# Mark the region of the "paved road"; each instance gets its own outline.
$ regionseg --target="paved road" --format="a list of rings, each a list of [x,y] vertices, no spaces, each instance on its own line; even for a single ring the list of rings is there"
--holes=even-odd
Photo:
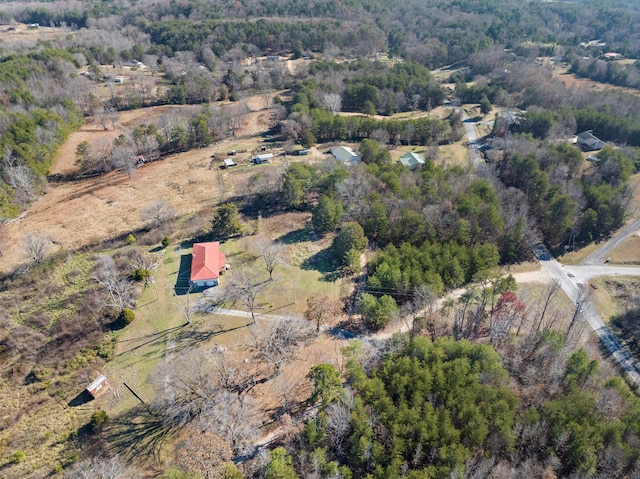
[[[622,345],[614,333],[605,323],[602,317],[595,309],[589,300],[585,287],[588,280],[596,277],[622,275],[631,275],[640,276],[640,268],[631,268],[607,266],[565,266],[555,260],[540,262],[551,278],[558,280],[562,288],[574,305],[577,305],[579,301],[583,301],[583,316],[596,335],[611,355],[620,365],[637,387],[640,387],[640,367],[624,345]]]
[[[640,218],[639,218],[620,229],[617,233],[595,252],[585,259],[581,264],[586,265],[595,265],[602,264],[608,257],[613,250],[622,244],[624,240],[625,240],[638,230],[640,229]]]
[[[637,219],[620,230],[608,241],[579,265],[575,266],[566,266],[555,260],[540,262],[550,279],[556,279],[575,306],[582,301],[582,314],[594,332],[611,355],[620,365],[637,387],[640,387],[640,367],[626,348],[619,340],[590,302],[585,288],[589,280],[597,277],[623,275],[640,276],[640,267],[622,267],[603,264],[611,252],[636,231],[640,228],[640,219]],[[464,109],[459,109],[469,144],[469,154],[472,166],[479,176],[487,176],[489,171],[479,150],[476,126],[476,122],[471,121]]]
[[[598,277],[613,276],[640,276],[640,267],[629,267],[609,265],[604,263],[609,254],[625,240],[640,228],[640,218],[623,227],[619,232],[579,265],[564,265],[555,260],[547,261],[540,261],[542,266],[551,278],[558,280],[563,290],[575,306],[580,301],[584,301],[583,316],[601,342],[637,387],[640,387],[640,366],[627,349],[619,340],[614,333],[606,324],[602,317],[595,309],[585,288],[590,280]]]

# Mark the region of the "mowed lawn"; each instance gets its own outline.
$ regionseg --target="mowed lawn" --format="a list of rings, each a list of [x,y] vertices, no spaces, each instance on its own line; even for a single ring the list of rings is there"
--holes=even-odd
[[[189,325],[181,309],[200,304],[213,293],[222,295],[235,269],[245,269],[255,273],[257,282],[264,282],[264,288],[258,297],[255,310],[257,323],[281,316],[302,316],[306,308],[306,301],[309,296],[322,293],[337,299],[343,289],[343,281],[335,271],[330,256],[331,237],[315,238],[305,225],[309,217],[308,213],[287,214],[286,222],[277,217],[264,219],[262,230],[269,234],[245,236],[228,240],[220,246],[232,268],[222,276],[219,287],[212,291],[176,295],[174,291],[183,292],[179,286],[188,281],[191,250],[191,243],[175,244],[152,254],[157,258],[158,266],[153,275],[153,282],[147,285],[137,302],[135,320],[119,334],[115,359],[108,365],[108,377],[116,389],[109,413],[114,414],[121,413],[140,403],[124,384],[130,387],[146,402],[151,401],[162,384],[162,365],[174,355],[191,348],[212,348],[218,346],[230,349],[243,348],[247,341],[251,320],[248,316],[225,315],[223,308],[209,313],[191,312]],[[275,238],[286,245],[285,263],[277,265],[271,282],[264,268],[264,263],[258,252],[259,242]],[[240,301],[223,305],[233,310],[249,311]]]

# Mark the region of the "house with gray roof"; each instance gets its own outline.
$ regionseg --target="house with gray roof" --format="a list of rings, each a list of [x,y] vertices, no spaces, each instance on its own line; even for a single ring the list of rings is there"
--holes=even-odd
[[[346,165],[350,165],[361,161],[361,157],[353,151],[353,149],[347,146],[341,146],[330,149],[330,153],[335,157],[337,161],[341,162]]]
[[[593,151],[602,149],[606,144],[601,140],[594,136],[592,130],[588,130],[578,134],[577,137],[577,143],[583,150],[588,151]]]

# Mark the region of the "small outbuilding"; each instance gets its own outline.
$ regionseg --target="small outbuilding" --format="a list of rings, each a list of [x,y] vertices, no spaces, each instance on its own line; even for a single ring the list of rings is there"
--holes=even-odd
[[[272,159],[274,155],[271,153],[265,153],[267,154],[262,154],[258,155],[251,160],[255,164],[259,164],[268,163]]]
[[[95,399],[107,391],[111,389],[111,387],[107,379],[104,375],[100,375],[97,379],[92,382],[86,389],[90,396]]]
[[[422,156],[413,152],[409,152],[402,155],[399,160],[399,163],[406,167],[407,167],[411,170],[415,170],[419,166],[425,164],[425,158]]]
[[[190,279],[190,284],[197,288],[219,286],[219,279],[221,275],[227,268],[225,255],[220,250],[220,242],[207,242],[205,243],[197,243],[193,245]]]
[[[300,149],[298,150],[294,150],[292,153],[292,155],[297,156],[305,156],[310,154],[312,150],[308,149]]]
[[[223,160],[223,168],[228,168],[233,167],[237,165],[234,161],[233,159],[229,158]]]

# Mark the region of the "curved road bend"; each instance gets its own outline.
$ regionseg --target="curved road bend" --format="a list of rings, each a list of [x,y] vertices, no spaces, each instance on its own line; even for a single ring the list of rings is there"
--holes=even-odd
[[[624,240],[625,240],[640,229],[640,217],[622,228],[600,248],[585,259],[581,264],[584,265],[595,265],[602,264],[613,250],[622,244]]]
[[[607,266],[603,264],[608,255],[627,238],[640,228],[640,218],[623,228],[600,248],[586,259],[578,266],[565,266],[555,260],[539,262],[552,279],[557,279],[565,293],[575,306],[581,300],[585,301],[583,308],[583,315],[588,323],[602,343],[627,374],[636,387],[640,387],[640,367],[633,357],[607,325],[588,299],[581,294],[588,280],[596,277],[621,275],[640,276],[640,268]],[[462,119],[469,145],[469,154],[471,163],[477,174],[485,177],[488,173],[487,168],[478,149],[476,123],[470,120],[465,110],[458,107]]]

